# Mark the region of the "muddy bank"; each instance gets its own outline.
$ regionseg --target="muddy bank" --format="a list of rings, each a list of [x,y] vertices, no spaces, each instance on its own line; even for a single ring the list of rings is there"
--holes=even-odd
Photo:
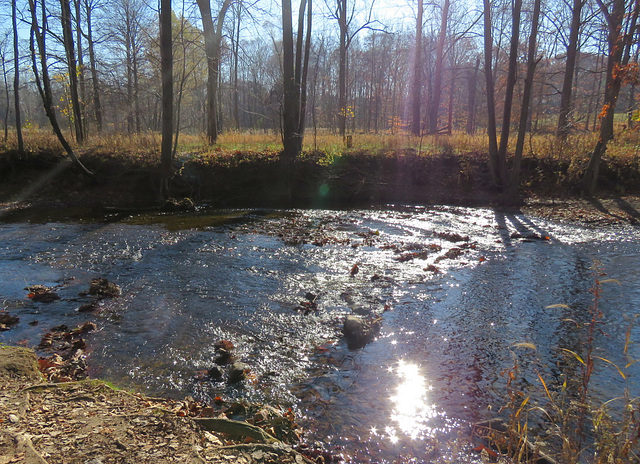
[[[21,462],[28,464],[65,463],[113,463],[118,462],[155,463],[175,462],[192,463],[301,463],[312,462],[285,443],[274,438],[265,431],[246,422],[215,418],[206,419],[193,417],[193,404],[190,400],[174,401],[147,397],[117,389],[107,384],[96,380],[56,383],[46,383],[38,370],[35,353],[27,348],[0,346],[0,459],[0,463]],[[258,410],[255,415],[267,416],[266,412]]]
[[[181,154],[175,162],[171,186],[173,201],[168,203],[159,200],[159,162],[157,155],[139,156],[92,150],[81,154],[82,162],[95,174],[95,178],[86,178],[62,154],[49,151],[22,156],[9,152],[0,155],[0,202],[17,206],[72,206],[92,208],[150,208],[183,209],[200,203],[217,208],[291,207],[312,208],[342,208],[375,206],[387,204],[441,204],[481,206],[504,203],[504,198],[490,186],[486,154],[474,152],[460,154],[447,152],[425,155],[409,149],[388,152],[356,151],[345,154],[319,152],[307,153],[294,162],[290,172],[284,172],[277,152],[250,153],[236,152],[197,153]],[[574,159],[525,157],[522,167],[522,196],[525,201],[538,198],[575,198],[579,188],[581,177],[580,163]],[[627,166],[618,166],[610,159],[601,172],[600,195],[606,197],[638,193],[640,174]]]

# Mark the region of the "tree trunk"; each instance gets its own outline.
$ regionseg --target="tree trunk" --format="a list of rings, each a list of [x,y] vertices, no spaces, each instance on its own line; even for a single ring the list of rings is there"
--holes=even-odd
[[[450,0],[444,0],[441,22],[436,51],[436,58],[434,76],[434,82],[432,98],[432,104],[430,109],[429,126],[429,132],[433,134],[437,133],[438,127],[438,116],[442,90],[443,67],[444,59],[444,49],[447,27],[448,15]]]
[[[69,72],[69,87],[73,113],[73,121],[76,135],[76,139],[79,144],[84,143],[84,131],[82,123],[82,114],[78,90],[78,75],[76,63],[76,59],[74,49],[74,42],[71,21],[71,13],[69,0],[60,0],[61,10],[61,19],[65,52],[67,60],[67,65]]]
[[[500,142],[498,153],[498,175],[500,184],[506,186],[508,181],[507,176],[506,161],[511,122],[511,117],[513,102],[513,95],[517,79],[517,67],[518,51],[520,28],[520,15],[522,7],[522,0],[515,0],[512,16],[512,31],[508,64],[508,68],[507,83],[504,104],[504,108]]]
[[[475,133],[476,101],[477,85],[477,78],[480,65],[480,57],[477,57],[474,69],[469,70],[468,79],[468,113],[466,129],[467,134],[471,135]]]
[[[7,60],[5,58],[4,54],[0,54],[0,58],[2,61],[3,78],[5,90],[5,96],[6,100],[3,120],[4,134],[4,143],[6,144],[8,140],[8,119],[10,108],[10,101],[9,86],[7,76],[6,64]]]
[[[239,99],[238,78],[239,56],[239,45],[241,22],[241,7],[238,3],[236,18],[235,38],[233,45],[233,59],[234,57],[233,66],[233,112],[235,128],[238,132],[240,129],[240,110]]]
[[[83,128],[85,138],[87,137],[86,116],[85,104],[86,100],[86,90],[84,68],[84,62],[82,42],[81,13],[81,0],[73,0],[75,9],[76,36],[77,58],[78,66],[77,70],[79,89],[79,99],[81,120],[81,124]]]
[[[452,66],[451,73],[450,89],[449,98],[448,108],[447,127],[447,132],[450,136],[452,134],[453,124],[454,95],[455,82],[457,75],[457,69]]]
[[[608,142],[614,137],[614,115],[617,101],[623,81],[625,68],[630,58],[630,49],[636,29],[637,18],[640,11],[640,2],[636,1],[632,15],[625,15],[626,6],[624,0],[613,0],[613,7],[610,14],[605,5],[601,3],[602,10],[607,20],[609,54],[607,60],[607,82],[605,88],[599,139],[592,153],[583,178],[583,193],[590,198],[595,193],[601,160],[606,150]],[[623,24],[625,17],[629,17],[629,24],[626,29]]]
[[[345,142],[346,138],[346,119],[348,114],[346,88],[347,79],[346,75],[347,71],[347,37],[348,33],[347,14],[347,0],[337,0],[337,6],[336,15],[338,20],[340,36],[339,39],[339,71],[338,75],[339,85],[339,96],[338,100],[339,112],[339,134]]]
[[[490,0],[483,0],[484,8],[484,68],[486,88],[487,106],[487,130],[489,141],[489,163],[491,182],[494,186],[499,186],[498,161],[497,133],[496,126],[495,103],[495,93],[493,76],[492,71],[492,41],[491,18],[491,11]]]
[[[584,0],[573,0],[572,15],[570,30],[569,43],[567,47],[567,54],[565,64],[565,68],[558,119],[557,130],[558,137],[565,137],[569,132],[572,126],[570,118],[572,107],[572,93],[579,41],[579,32],[581,24],[581,12],[584,4]]]
[[[411,94],[412,110],[412,118],[411,131],[414,136],[419,136],[421,132],[421,126],[422,78],[422,38],[423,16],[423,0],[418,0],[418,6],[416,24],[416,31],[415,48],[413,68],[413,86]]]
[[[311,0],[301,0],[298,12],[298,29],[296,46],[294,52],[291,4],[290,0],[284,0],[282,6],[283,38],[283,80],[284,93],[283,116],[283,149],[282,156],[284,181],[288,183],[287,187],[289,198],[291,194],[291,177],[292,161],[301,154],[303,138],[306,107],[306,84],[308,71],[309,55],[311,43],[311,27],[312,7]],[[304,32],[304,25],[305,11],[308,4],[309,8],[307,14],[307,25],[306,38]]]
[[[292,16],[291,0],[282,0],[283,48],[283,82],[284,92],[283,115],[283,151],[282,155],[286,170],[294,158],[298,156],[297,149],[296,133],[298,118],[298,105],[299,101],[296,94],[295,73],[295,61],[293,43]]]
[[[169,180],[172,169],[172,144],[173,122],[173,62],[171,20],[171,0],[161,0],[160,9],[160,49],[162,84],[162,126],[161,157],[161,184],[160,193],[162,197],[168,197],[169,193]]]
[[[24,144],[22,131],[21,114],[19,90],[20,86],[19,60],[18,39],[16,1],[12,1],[12,21],[13,37],[14,71],[14,101],[15,119],[17,139],[17,149],[20,156],[24,151]]]
[[[93,0],[85,0],[85,9],[87,25],[87,36],[89,57],[92,80],[94,111],[98,133],[101,133],[103,129],[103,119],[101,102],[100,97],[100,87],[97,68],[94,46],[92,26],[92,14],[93,10],[91,2]]]
[[[222,27],[226,13],[233,0],[225,0],[218,14],[216,27],[214,27],[212,15],[209,0],[197,0],[203,24],[208,73],[207,82],[207,135],[209,144],[215,144],[219,133],[219,124],[217,110],[217,106],[219,69],[222,37]]]
[[[304,134],[306,123],[307,101],[307,84],[311,44],[312,14],[312,0],[301,0],[300,12],[304,13],[304,3],[308,3],[307,22],[307,26],[304,49],[304,57],[302,64],[302,70],[299,87],[300,91],[300,110],[298,122],[298,128],[297,132],[299,136],[297,150],[299,155],[302,151],[302,147]],[[299,26],[298,33],[301,37],[303,33],[303,15],[299,15]],[[298,47],[297,54],[303,53],[302,47]]]
[[[34,75],[38,91],[42,99],[45,112],[49,120],[53,130],[61,144],[73,162],[86,174],[93,178],[93,173],[87,169],[77,157],[62,132],[57,120],[53,104],[53,95],[48,71],[46,47],[46,31],[48,30],[45,0],[41,0],[42,16],[42,26],[40,27],[38,23],[37,11],[35,0],[29,0],[29,6],[32,20],[31,23],[30,46]],[[38,69],[37,57],[40,57],[40,72]],[[37,43],[38,50],[36,51],[35,43]],[[42,74],[42,79],[40,79],[40,73]]]
[[[536,59],[537,42],[537,38],[541,5],[541,0],[535,0],[527,56],[527,68],[524,86],[522,103],[518,128],[518,132],[515,152],[509,187],[508,196],[511,202],[516,202],[519,200],[518,193],[520,178],[520,171],[525,137],[528,125],[530,103],[533,90],[535,69],[538,62]]]

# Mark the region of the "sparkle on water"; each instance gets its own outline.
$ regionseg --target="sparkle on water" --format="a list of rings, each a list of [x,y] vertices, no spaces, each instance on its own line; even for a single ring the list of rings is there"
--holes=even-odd
[[[428,393],[433,387],[427,384],[427,380],[421,373],[419,365],[401,360],[393,370],[399,381],[394,393],[390,398],[393,408],[391,414],[391,418],[395,426],[386,426],[385,431],[392,443],[397,443],[399,432],[413,439],[420,439],[434,432],[429,425],[429,420],[434,418],[437,414],[436,409],[429,399]]]

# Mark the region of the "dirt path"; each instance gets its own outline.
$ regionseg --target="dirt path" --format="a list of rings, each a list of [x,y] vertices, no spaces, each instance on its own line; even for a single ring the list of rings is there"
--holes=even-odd
[[[115,389],[101,381],[91,380],[53,384],[45,383],[38,370],[35,354],[26,348],[0,346],[0,464],[18,463],[31,464],[63,463],[67,464],[150,463],[290,463],[300,464],[311,462],[288,445],[273,438],[262,432],[256,434],[264,440],[257,440],[255,429],[246,423],[220,419],[221,424],[238,435],[208,431],[195,419],[185,416],[185,403],[151,398]],[[250,435],[255,437],[251,440],[246,439]]]

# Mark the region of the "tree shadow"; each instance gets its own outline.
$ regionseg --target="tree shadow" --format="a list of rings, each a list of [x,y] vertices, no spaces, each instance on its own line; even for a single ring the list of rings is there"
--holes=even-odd
[[[640,212],[631,204],[627,201],[619,197],[614,199],[614,201],[621,210],[625,212],[629,216],[628,221],[632,224],[637,224],[640,220]]]
[[[499,234],[503,242],[508,248],[513,247],[514,239],[521,239],[517,242],[536,240],[550,240],[550,232],[536,224],[526,216],[520,212],[506,212],[498,210],[494,210],[494,215],[495,219],[498,224]],[[510,233],[509,225],[516,230]]]
[[[619,208],[627,214],[627,216],[617,214],[610,210],[597,199],[591,198],[588,200],[589,204],[605,215],[633,224],[637,224],[640,219],[640,213],[629,203],[625,200],[619,197],[618,197],[613,200]]]

